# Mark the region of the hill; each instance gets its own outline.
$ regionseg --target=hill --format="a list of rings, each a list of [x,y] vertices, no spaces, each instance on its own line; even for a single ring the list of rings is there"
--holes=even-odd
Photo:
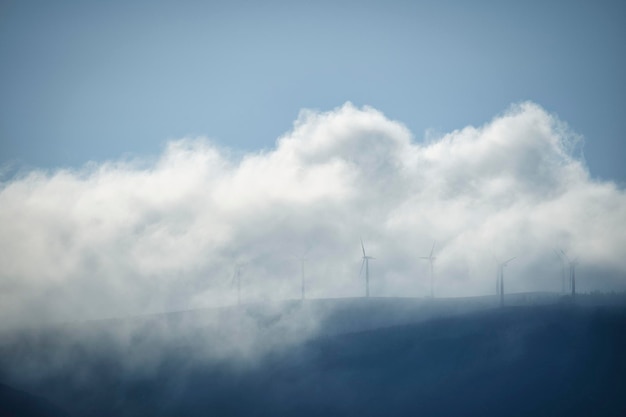
[[[442,300],[386,299],[346,299],[252,305],[235,308],[194,311],[69,325],[53,329],[7,334],[1,338],[0,381],[45,398],[76,416],[182,415],[186,416],[227,415],[413,415],[582,415],[626,415],[626,328],[626,305],[595,302],[561,303],[533,294],[506,308],[493,308],[493,298]]]

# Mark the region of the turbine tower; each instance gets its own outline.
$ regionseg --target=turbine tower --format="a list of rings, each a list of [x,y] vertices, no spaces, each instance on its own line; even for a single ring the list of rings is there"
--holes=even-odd
[[[361,269],[359,275],[360,276],[363,270],[363,266],[365,266],[365,271],[366,293],[366,297],[369,297],[369,260],[371,259],[375,259],[374,257],[366,255],[362,239],[361,238],[361,243],[363,255],[362,259],[363,259],[361,266]]]
[[[566,251],[561,250],[561,251],[563,255],[567,260],[569,264],[569,273],[570,275],[569,280],[569,284],[571,289],[571,293],[572,297],[575,297],[576,292],[575,283],[575,269],[578,263],[578,258],[570,259],[565,252]]]
[[[513,257],[504,262],[500,262],[496,259],[498,263],[497,274],[497,291],[500,298],[500,305],[503,306],[504,304],[504,274],[503,272],[508,263],[517,258]]]
[[[305,261],[307,258],[306,256],[309,251],[309,249],[308,249],[300,256],[295,257],[300,261],[301,265],[301,298],[303,301],[306,297],[305,296],[305,274],[304,269]]]
[[[237,289],[237,305],[239,306],[241,302],[241,269],[243,265],[243,264],[238,262],[235,264],[235,268],[233,276],[231,281],[231,285],[234,285],[236,281]]]
[[[559,258],[561,265],[562,285],[562,293],[565,294],[567,289],[566,288],[566,283],[565,264],[564,253],[562,249],[561,252],[560,252],[555,249],[554,251],[558,258]]]
[[[429,256],[425,257],[421,257],[421,259],[424,259],[429,261],[430,270],[431,292],[431,298],[434,298],[434,262],[437,258],[433,256],[434,252],[434,248],[436,243],[436,241],[434,241]]]

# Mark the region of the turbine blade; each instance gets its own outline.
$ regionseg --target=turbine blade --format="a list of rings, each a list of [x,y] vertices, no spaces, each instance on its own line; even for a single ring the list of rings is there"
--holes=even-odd
[[[509,259],[502,264],[505,265],[506,265],[513,260],[517,258],[518,257],[513,257]]]
[[[432,257],[434,250],[434,246],[435,248],[436,241],[434,241],[433,244],[432,249],[431,247],[430,257]]]
[[[363,267],[366,261],[365,258],[364,258],[362,262],[361,267],[359,274],[359,278],[361,276],[363,269]]]
[[[364,258],[366,255],[362,239],[361,237],[361,244]]]

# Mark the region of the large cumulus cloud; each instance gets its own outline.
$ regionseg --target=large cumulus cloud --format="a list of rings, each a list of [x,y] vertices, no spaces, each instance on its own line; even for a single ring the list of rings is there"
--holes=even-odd
[[[31,171],[3,182],[0,189],[0,311],[5,324],[102,317],[232,304],[237,301],[231,279],[236,261],[242,263],[242,296],[245,301],[299,297],[300,264],[296,257],[308,250],[305,270],[309,297],[362,296],[364,279],[359,278],[361,236],[371,256],[371,294],[377,296],[426,296],[429,292],[428,265],[418,257],[426,255],[436,239],[437,294],[443,296],[493,294],[495,286],[495,257],[519,256],[506,270],[507,288],[512,291],[560,291],[561,267],[553,248],[561,248],[580,259],[578,286],[582,291],[620,289],[626,287],[626,194],[612,183],[593,180],[579,156],[580,140],[563,122],[533,103],[517,104],[482,127],[468,127],[419,144],[402,124],[369,107],[359,109],[349,103],[328,112],[302,111],[291,131],[278,139],[273,149],[242,155],[201,138],[172,141],[156,160],[112,161],[100,164],[91,163],[78,170]]]

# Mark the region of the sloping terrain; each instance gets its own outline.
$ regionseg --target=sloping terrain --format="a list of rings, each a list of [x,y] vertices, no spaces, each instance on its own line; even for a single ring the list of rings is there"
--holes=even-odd
[[[0,416],[7,417],[20,417],[25,416],[40,417],[68,417],[69,415],[63,410],[44,399],[12,388],[0,383]]]
[[[305,303],[288,302],[277,306],[254,306],[217,312],[190,312],[142,319],[142,325],[128,332],[128,322],[113,320],[59,330],[6,336],[1,341],[0,381],[43,397],[75,416],[103,416],[312,415],[491,415],[504,416],[543,415],[626,415],[626,306],[553,304],[508,306],[502,309],[489,306],[489,301],[447,300],[435,305],[424,300],[392,299],[353,300],[323,300]],[[306,332],[298,333],[297,328],[308,326]],[[234,349],[239,341],[247,347]],[[239,331],[245,338],[231,337]],[[215,324],[224,322],[228,325],[226,329]],[[209,347],[223,343],[218,350]]]

